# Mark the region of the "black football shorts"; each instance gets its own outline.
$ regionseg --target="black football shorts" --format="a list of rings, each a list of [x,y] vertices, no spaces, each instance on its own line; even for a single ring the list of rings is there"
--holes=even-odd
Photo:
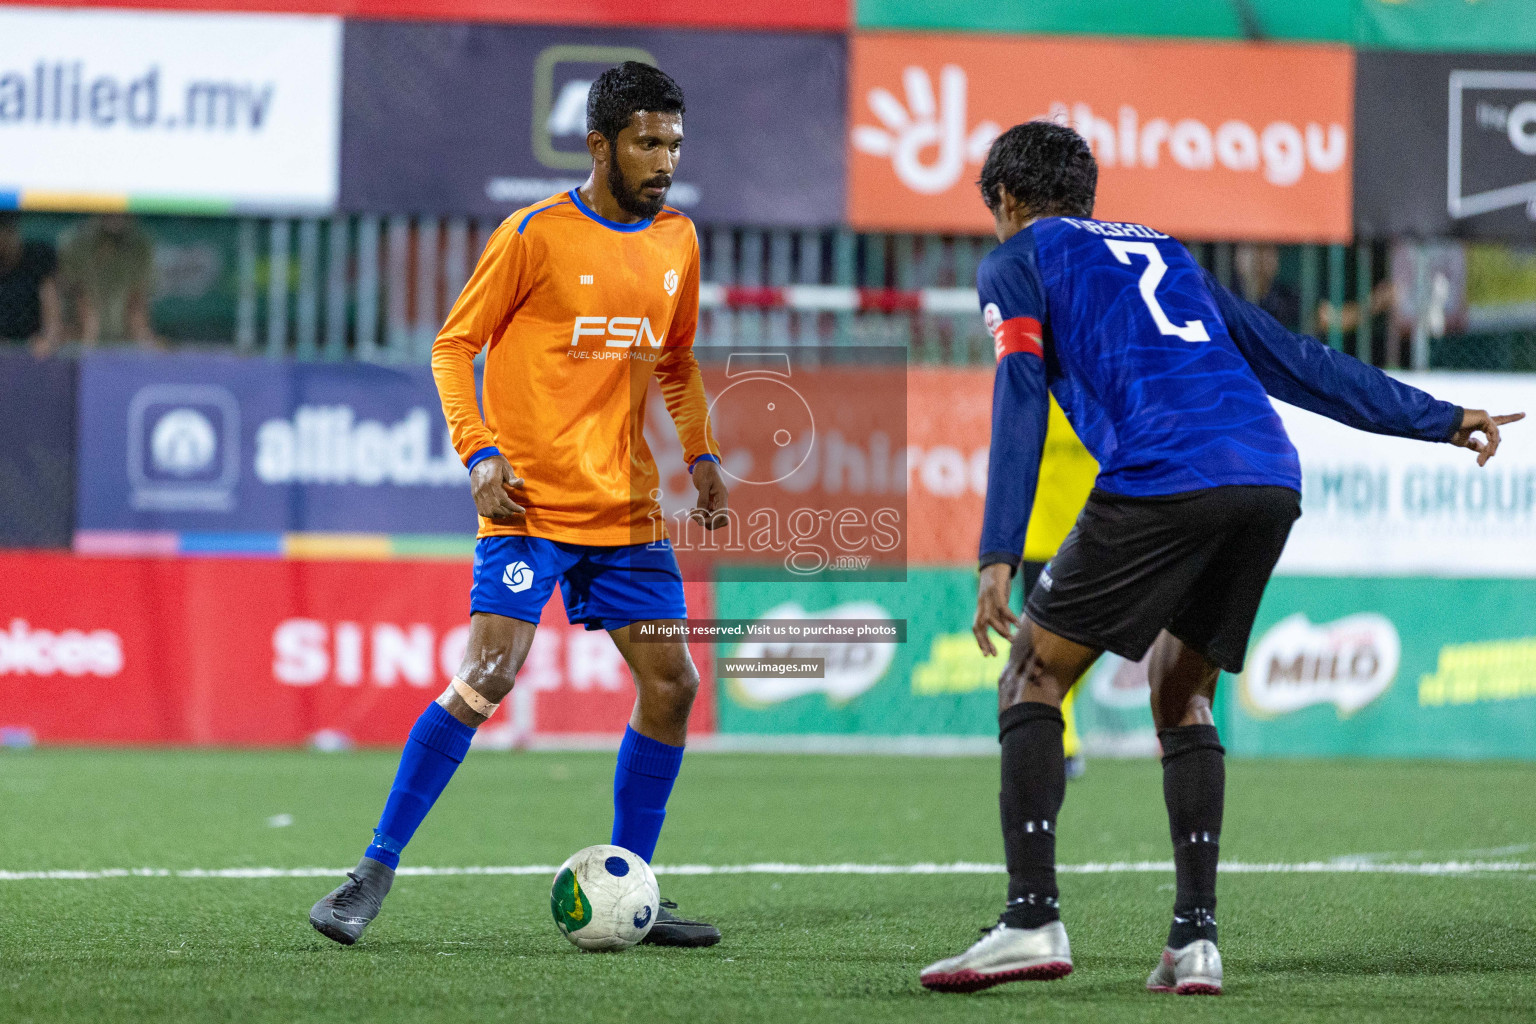
[[[1300,494],[1287,487],[1230,485],[1156,497],[1133,497],[1094,490],[1070,534],[1042,573],[1027,602],[1027,616],[1046,630],[1081,644],[1139,662],[1163,628],[1228,672],[1240,673],[1261,596],[1300,510]]]

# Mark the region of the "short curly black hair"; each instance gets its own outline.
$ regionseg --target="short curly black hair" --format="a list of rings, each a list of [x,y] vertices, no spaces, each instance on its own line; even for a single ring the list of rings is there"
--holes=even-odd
[[[600,73],[587,94],[587,131],[599,131],[611,144],[629,122],[632,115],[639,111],[683,114],[685,110],[683,91],[672,78],[652,65],[634,61],[627,61]]]
[[[1000,202],[997,190],[999,185],[1020,202],[1031,216],[1064,216],[1091,217],[1095,202],[1098,167],[1087,141],[1069,126],[1038,120],[1015,125],[993,141],[977,183],[988,207],[995,211]]]

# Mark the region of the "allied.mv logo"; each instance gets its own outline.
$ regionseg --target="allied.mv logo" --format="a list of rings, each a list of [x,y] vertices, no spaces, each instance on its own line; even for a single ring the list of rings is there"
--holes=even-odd
[[[522,561],[516,561],[507,565],[503,575],[503,583],[514,593],[520,593],[530,589],[534,579],[534,573],[532,568]]]
[[[240,475],[240,411],[238,398],[223,386],[200,384],[156,384],[142,386],[131,398],[127,412],[127,461],[130,507],[136,510],[228,512],[234,506],[234,494]]]
[[[679,277],[675,269],[670,269],[664,274],[663,285],[665,292],[668,296],[672,296],[677,290],[679,282]]]

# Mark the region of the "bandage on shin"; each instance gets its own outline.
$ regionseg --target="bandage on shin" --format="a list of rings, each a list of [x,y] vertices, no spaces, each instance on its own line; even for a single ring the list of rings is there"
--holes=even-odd
[[[471,710],[487,719],[493,715],[499,706],[499,702],[491,702],[458,677],[454,677],[447,691],[457,695]]]

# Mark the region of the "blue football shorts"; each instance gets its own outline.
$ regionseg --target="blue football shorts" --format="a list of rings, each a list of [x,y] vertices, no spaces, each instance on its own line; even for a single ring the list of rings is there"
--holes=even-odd
[[[636,621],[659,619],[686,619],[687,613],[680,570],[669,541],[621,546],[584,545],[526,536],[494,536],[479,539],[475,552],[471,613],[485,612],[537,623],[558,581],[569,621],[591,630],[613,630]]]

